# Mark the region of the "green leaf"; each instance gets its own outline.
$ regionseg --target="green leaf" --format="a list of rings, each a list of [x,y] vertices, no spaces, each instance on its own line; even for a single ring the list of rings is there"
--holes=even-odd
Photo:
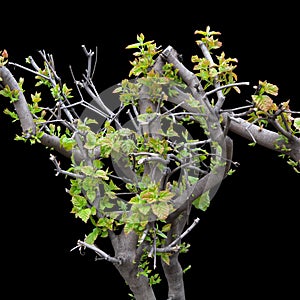
[[[87,177],[83,179],[82,184],[82,188],[87,191],[88,190],[95,186],[96,181],[94,180],[96,179],[89,177]]]
[[[186,273],[190,268],[191,270],[191,265],[190,265],[184,269],[183,272],[184,273]]]
[[[188,176],[188,180],[191,185],[193,185],[197,183],[199,179],[198,177],[190,176]]]
[[[68,137],[64,134],[65,135],[62,135],[60,139],[60,143],[63,147],[64,148],[68,151],[72,150],[73,146],[76,145],[76,141],[73,139]]]
[[[124,154],[127,155],[132,152],[133,152],[136,147],[136,146],[133,140],[129,139],[125,140],[124,140],[121,145],[121,149]]]
[[[171,223],[169,223],[163,226],[161,231],[164,232],[168,232],[171,228],[172,224],[171,226]]]
[[[102,168],[104,164],[101,160],[97,159],[95,160],[93,160],[93,166],[97,169],[101,169]]]
[[[123,89],[123,87],[121,86],[116,88],[111,92],[114,93],[121,93]]]
[[[120,189],[111,179],[109,183],[109,188],[111,191],[116,190],[120,190]]]
[[[94,119],[88,119],[90,118],[86,119],[85,124],[88,124],[86,125],[91,124],[98,124],[98,122]]]
[[[103,170],[97,170],[95,174],[96,176],[96,177],[100,178],[104,180],[109,180],[109,177],[107,176],[107,172]]]
[[[201,209],[202,211],[206,211],[210,204],[210,200],[209,191],[207,191],[193,201],[193,205],[198,209]]]
[[[142,205],[138,205],[138,208],[139,212],[140,212],[144,215],[148,215],[148,214],[150,210],[151,209],[149,205],[143,204]]]
[[[139,48],[140,44],[141,43],[133,43],[135,44],[131,44],[125,47],[127,48],[124,49],[134,49]]]
[[[294,121],[294,125],[296,129],[300,130],[300,118],[295,118]]]
[[[87,220],[88,222],[90,215],[91,217],[91,210],[90,208],[86,208],[86,209],[81,210],[77,213],[77,217],[79,217],[83,222],[87,223]]]
[[[93,188],[93,190],[91,189],[89,190],[87,190],[87,195],[88,199],[92,202],[95,200],[96,196],[96,192]]]
[[[157,235],[163,238],[163,239],[167,239],[167,235],[165,234],[161,231],[157,230]]]
[[[264,87],[266,93],[271,94],[269,95],[277,96],[278,94],[278,87],[276,85],[266,82],[267,81],[261,82],[260,80],[260,84]]]
[[[161,258],[168,266],[170,263],[170,254],[168,253],[161,253]]]
[[[93,175],[94,171],[93,167],[91,166],[83,166],[82,168],[81,166],[81,171],[86,175],[90,176]]]
[[[97,238],[100,232],[100,229],[98,228],[94,228],[92,232],[88,234],[89,235],[85,238],[85,242],[91,245],[93,245]]]
[[[141,45],[143,43],[145,38],[143,33],[139,34],[141,35],[137,35],[137,40]]]
[[[231,169],[227,172],[227,176],[228,174],[229,176],[233,174],[236,170]]]
[[[71,200],[72,203],[74,207],[81,208],[86,206],[87,202],[85,198],[83,196],[79,195],[74,195]]]
[[[160,190],[159,197],[159,201],[166,202],[172,199],[172,198],[176,195],[168,190],[162,190],[161,192]]]
[[[136,225],[135,223],[126,223],[124,227],[124,231],[125,235],[127,235],[132,231],[135,229]]]
[[[85,148],[90,150],[95,148],[97,144],[97,142],[96,135],[92,132],[88,132],[86,136],[86,142],[84,146]]]

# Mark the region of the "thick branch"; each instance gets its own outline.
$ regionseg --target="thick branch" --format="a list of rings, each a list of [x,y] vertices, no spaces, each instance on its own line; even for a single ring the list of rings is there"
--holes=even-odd
[[[216,172],[211,172],[201,178],[198,182],[181,193],[178,197],[173,200],[173,206],[175,210],[172,214],[169,215],[166,221],[169,222],[175,219],[192,204],[192,202],[198,198],[201,195],[206,192],[214,189],[219,186],[223,179],[225,178],[224,173],[224,168],[225,167],[221,166],[214,171]]]
[[[292,140],[287,143],[282,139],[280,139],[281,136],[277,133],[267,129],[258,126],[248,122],[241,118],[230,117],[231,121],[229,126],[229,130],[242,137],[248,140],[257,142],[257,144],[274,151],[287,154],[296,161],[300,161],[300,139],[296,137]],[[289,149],[289,151],[282,151],[283,147]],[[224,115],[224,121],[226,118],[226,113],[222,115]]]
[[[46,133],[44,133],[40,140],[41,140],[41,144],[48,148],[52,148],[59,153],[68,158],[70,158],[72,154],[72,152],[67,150],[61,146],[59,137],[50,135]]]
[[[2,78],[2,83],[4,86],[8,86],[11,90],[17,90],[19,91],[18,100],[14,102],[13,103],[15,109],[20,121],[22,129],[24,134],[29,137],[30,135],[35,134],[35,126],[32,115],[29,109],[25,98],[23,93],[18,84],[18,83],[12,74],[5,66],[1,66],[0,69],[0,78]]]

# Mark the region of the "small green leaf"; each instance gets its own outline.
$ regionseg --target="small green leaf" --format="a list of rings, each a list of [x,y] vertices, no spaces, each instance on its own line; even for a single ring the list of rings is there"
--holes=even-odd
[[[227,176],[228,174],[229,176],[233,174],[236,170],[231,169],[227,172]]]
[[[94,170],[92,166],[83,166],[82,168],[81,166],[81,171],[86,175],[91,176],[94,172]]]
[[[91,217],[91,210],[90,208],[86,208],[86,209],[81,210],[77,213],[77,217],[79,217],[83,222],[87,223],[87,220],[88,222],[90,215]]]
[[[300,130],[300,118],[295,118],[294,121],[294,125],[296,129]]]
[[[255,142],[248,143],[249,146],[254,147],[256,144],[256,142]]]
[[[87,149],[94,149],[96,146],[97,141],[96,136],[93,132],[88,132],[88,134],[86,136],[86,142],[84,146]]]
[[[168,265],[170,264],[170,254],[168,253],[161,253],[161,257],[164,262]]]
[[[71,200],[72,203],[74,207],[81,208],[86,206],[87,202],[85,198],[83,196],[79,195],[78,196],[77,194],[73,196]]]
[[[96,176],[96,177],[100,178],[104,180],[109,180],[109,177],[107,176],[107,172],[103,170],[97,170],[95,174]]]
[[[171,223],[169,223],[165,225],[162,227],[162,232],[168,232],[171,228],[172,224],[171,226]]]
[[[135,44],[131,44],[125,47],[127,48],[124,49],[134,49],[139,48],[140,44],[141,43],[133,43]]]
[[[89,189],[91,190],[87,190],[87,195],[88,199],[92,202],[94,202],[94,201],[96,197],[96,191],[93,189]]]
[[[144,215],[148,215],[148,214],[150,210],[151,209],[149,205],[143,204],[142,205],[138,205],[138,208],[139,212],[140,212]]]
[[[191,270],[191,265],[190,265],[184,269],[183,272],[184,273],[186,273],[190,268]]]
[[[93,245],[98,236],[100,232],[100,229],[98,228],[94,228],[92,232],[88,234],[89,235],[85,238],[85,242],[91,245]]]

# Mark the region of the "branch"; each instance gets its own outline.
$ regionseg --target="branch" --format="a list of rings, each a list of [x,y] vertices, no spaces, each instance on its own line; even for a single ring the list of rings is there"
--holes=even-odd
[[[293,136],[293,139],[286,143],[282,140],[279,134],[270,130],[260,127],[245,120],[241,118],[230,117],[231,121],[229,127],[229,131],[230,131],[246,139],[251,141],[255,140],[257,144],[258,144],[268,149],[288,155],[296,161],[300,161],[300,138]],[[282,146],[285,146],[284,149],[288,148],[290,151],[281,151]],[[226,118],[227,113],[223,113],[224,121]]]
[[[238,83],[234,83],[221,86],[218,87],[212,90],[205,93],[206,96],[210,95],[214,93],[229,87],[237,86],[242,85],[248,85],[251,83],[247,82],[240,82]]]
[[[86,45],[82,45],[82,48],[84,52],[88,59],[88,67],[86,71],[87,72],[87,76],[92,79],[94,74],[97,62],[97,55],[98,51],[97,50],[98,48],[96,47],[96,52],[95,61],[96,59],[93,70],[92,69],[92,57],[93,57],[95,53],[92,51],[87,51],[87,50],[85,46]]]
[[[202,178],[194,185],[184,191],[184,192],[172,201],[175,209],[175,212],[170,215],[168,219],[176,218],[180,212],[181,212],[196,199],[206,191],[214,188],[221,183],[226,175],[226,171],[228,164],[223,161],[227,159],[226,149],[227,147],[223,130],[219,122],[219,113],[214,109],[206,96],[205,92],[199,80],[196,75],[185,67],[177,58],[174,54],[174,50],[170,45],[160,54],[164,59],[173,65],[173,68],[178,71],[178,74],[188,86],[194,99],[198,101],[203,111],[202,111],[206,116],[206,124],[211,140],[211,145],[216,144],[220,147],[217,150],[212,147],[212,151],[217,151],[223,156],[216,157],[216,168]],[[178,103],[179,98],[173,98],[174,103],[178,104],[184,101],[186,102],[189,98],[182,99],[183,94],[179,94],[180,102]],[[180,106],[185,109],[185,102]]]
[[[29,68],[25,67],[22,65],[16,63],[10,62],[7,64],[15,67],[17,67],[26,71],[34,74],[35,75],[40,77],[51,82],[52,79],[48,76],[47,76],[44,74],[40,72],[38,72],[39,68],[35,71]],[[31,57],[30,58],[31,64],[35,64],[34,65],[36,68],[37,66]]]
[[[216,112],[220,112],[219,111],[223,105],[224,101],[225,101],[225,97],[222,92],[220,88],[220,84],[218,76],[216,75],[213,80],[214,81],[214,85],[216,89],[217,97],[218,98],[217,102],[215,106]],[[209,51],[203,42],[201,42],[201,41],[197,43],[201,50],[205,58],[209,61],[210,65],[210,66],[214,66],[215,64],[211,55]]]
[[[287,130],[284,129],[276,120],[277,119],[270,119],[269,122],[273,125],[275,129],[290,140],[294,139],[295,137],[290,131],[288,127],[288,125],[286,125]],[[282,119],[285,124],[287,124],[287,122],[284,116],[282,114]]]
[[[84,179],[85,177],[83,175],[77,174],[72,173],[61,169],[60,167],[60,163],[57,161],[55,156],[51,154],[50,153],[50,158],[49,158],[53,163],[55,165],[56,169],[54,169],[58,172],[54,175],[58,176],[60,174],[66,175],[71,177],[76,178]]]
[[[13,104],[20,121],[23,133],[24,133],[26,138],[29,138],[30,136],[35,134],[36,127],[35,126],[32,115],[28,107],[28,105],[24,95],[21,89],[20,88],[18,83],[10,71],[5,66],[1,66],[0,69],[0,78],[2,78],[2,85],[4,86],[8,86],[11,90],[15,90],[19,91],[18,100],[13,102]]]
[[[182,239],[197,225],[200,220],[199,218],[196,218],[192,224],[177,238],[171,243],[167,246],[162,248],[158,248],[157,247],[156,252],[161,252],[159,253],[166,252],[176,252],[180,249],[180,245],[175,245]]]
[[[116,264],[120,265],[122,264],[122,260],[118,258],[112,257],[94,245],[89,244],[85,242],[78,240],[77,242],[77,246],[71,249],[70,251],[72,251],[78,248],[81,249],[82,247],[91,249],[92,250],[103,259],[113,263]]]

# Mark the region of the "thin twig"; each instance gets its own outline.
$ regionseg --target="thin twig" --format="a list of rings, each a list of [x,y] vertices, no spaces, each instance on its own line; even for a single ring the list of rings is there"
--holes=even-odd
[[[78,248],[83,248],[81,247],[87,248],[92,250],[103,259],[104,259],[115,264],[119,264],[120,265],[122,264],[122,260],[119,258],[113,257],[109,255],[94,245],[89,244],[85,242],[78,240],[77,242],[77,246],[71,249],[70,251],[72,251]]]
[[[60,165],[58,161],[57,161],[55,156],[51,154],[50,153],[50,158],[49,158],[54,164],[56,168],[55,170],[57,171],[55,175],[56,176],[58,176],[60,174],[66,175],[71,177],[76,178],[84,179],[84,176],[79,174],[75,174],[67,171],[62,170],[60,167]]]
[[[241,82],[237,83],[234,83],[221,86],[214,89],[205,93],[206,96],[208,96],[214,93],[216,93],[216,92],[224,89],[230,87],[242,85],[248,85],[251,83],[247,82]]]
[[[158,248],[157,247],[156,252],[162,253],[163,252],[175,252],[179,250],[181,246],[177,245],[178,241],[182,239],[197,225],[200,220],[199,218],[196,218],[192,224],[177,238],[171,243],[167,246],[162,248]]]

